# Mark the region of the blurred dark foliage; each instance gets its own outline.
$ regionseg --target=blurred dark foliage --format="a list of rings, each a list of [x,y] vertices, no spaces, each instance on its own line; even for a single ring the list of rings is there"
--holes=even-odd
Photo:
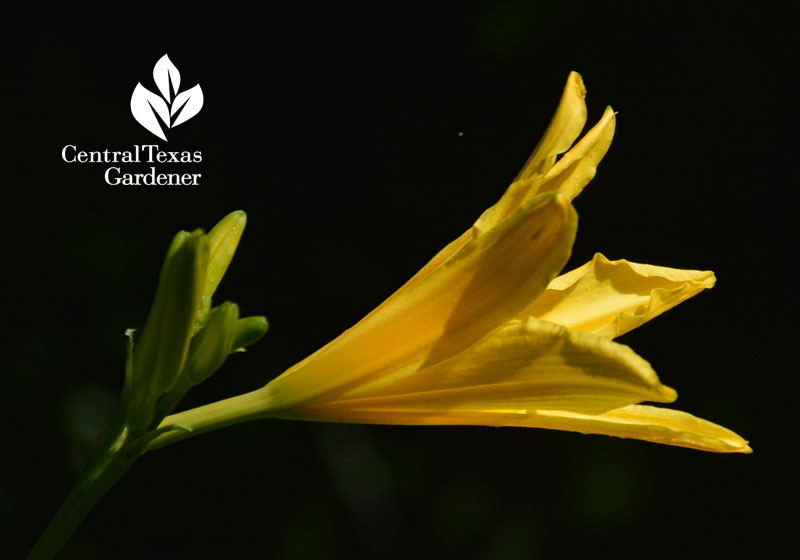
[[[266,314],[272,327],[266,338],[187,397],[191,407],[258,387],[350,326],[388,295],[499,197],[533,148],[554,110],[569,70],[580,70],[588,87],[589,122],[595,123],[608,103],[619,111],[617,137],[593,184],[575,201],[581,221],[570,269],[600,250],[610,258],[716,271],[719,286],[621,339],[635,348],[681,396],[674,406],[727,426],[751,440],[753,456],[723,456],[610,438],[524,429],[388,427],[257,421],[190,440],[146,456],[99,505],[61,556],[65,558],[216,557],[257,558],[570,558],[616,554],[655,557],[796,557],[795,473],[788,459],[795,366],[790,366],[796,299],[789,265],[796,236],[789,195],[796,189],[793,90],[787,84],[797,51],[788,3],[511,1],[465,3],[457,8],[403,3],[375,8],[250,12],[225,7],[188,19],[184,9],[164,6],[142,18],[109,16],[99,25],[75,13],[56,18],[19,18],[3,39],[1,87],[3,114],[3,301],[0,408],[5,443],[0,478],[0,556],[20,557],[31,545],[75,480],[91,440],[110,415],[121,387],[125,329],[143,324],[166,245],[176,230],[211,226],[231,209],[247,210],[250,224],[217,298],[239,302],[243,314]],[[111,187],[103,182],[104,165],[65,164],[59,154],[66,143],[85,149],[127,149],[152,142],[171,150],[202,150],[200,187]],[[203,111],[159,142],[132,119],[128,104],[135,82],[151,83],[152,65],[166,52],[181,71],[184,89],[200,83],[206,96]]]

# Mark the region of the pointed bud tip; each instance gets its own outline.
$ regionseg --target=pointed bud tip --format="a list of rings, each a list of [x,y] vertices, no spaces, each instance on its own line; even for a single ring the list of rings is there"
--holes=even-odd
[[[247,221],[247,214],[242,210],[238,210],[231,212],[222,218],[217,225],[221,227],[230,228],[235,230],[239,230],[243,229]]]
[[[228,214],[217,223],[209,232],[207,236],[210,248],[210,255],[208,273],[203,294],[209,298],[212,296],[225,273],[232,259],[242,235],[246,222],[246,212],[238,210]]]

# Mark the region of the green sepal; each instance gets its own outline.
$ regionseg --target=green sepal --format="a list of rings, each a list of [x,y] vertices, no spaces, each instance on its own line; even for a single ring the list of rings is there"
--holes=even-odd
[[[200,229],[190,233],[183,231],[178,233],[170,246],[160,275],[155,298],[145,324],[133,350],[132,365],[132,382],[135,391],[144,391],[151,398],[156,398],[164,393],[173,385],[185,364],[201,301],[209,258],[209,246],[205,235]]]
[[[236,351],[243,350],[244,348],[253,344],[262,338],[266,333],[268,329],[268,322],[265,316],[252,316],[239,319],[236,324],[235,331],[235,336],[232,351]]]

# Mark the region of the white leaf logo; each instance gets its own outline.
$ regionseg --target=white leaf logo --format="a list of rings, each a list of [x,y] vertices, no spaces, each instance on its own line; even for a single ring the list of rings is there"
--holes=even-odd
[[[171,114],[174,118],[177,112],[177,117],[172,126],[176,126],[188,120],[194,116],[199,112],[203,105],[204,100],[202,90],[198,84],[192,88],[177,95],[174,100],[172,105]]]
[[[180,72],[166,54],[154,65],[153,76],[156,85],[161,95],[151,92],[139,82],[135,88],[131,98],[131,110],[135,119],[146,129],[163,140],[167,141],[162,125],[169,129],[179,125],[193,117],[202,109],[204,97],[199,84],[186,91],[179,92],[180,84]]]

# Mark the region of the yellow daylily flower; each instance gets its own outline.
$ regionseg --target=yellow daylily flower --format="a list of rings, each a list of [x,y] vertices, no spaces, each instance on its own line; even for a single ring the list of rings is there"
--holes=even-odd
[[[575,143],[586,122],[585,90],[581,77],[573,71],[569,77],[557,111],[539,144],[503,197],[481,215],[471,228],[441,251],[410,280],[352,328],[257,391],[167,417],[161,427],[176,426],[155,441],[154,448],[196,433],[254,418],[267,417],[304,420],[385,424],[523,426],[611,435],[717,452],[751,452],[745,440],[727,429],[679,411],[638,404],[644,401],[667,403],[676,400],[676,391],[662,384],[648,363],[629,348],[612,340],[714,284],[713,272],[680,270],[605,259],[600,253],[584,266],[557,277],[570,256],[578,219],[571,202],[592,178],[614,135],[615,113],[608,107],[599,122]]]

